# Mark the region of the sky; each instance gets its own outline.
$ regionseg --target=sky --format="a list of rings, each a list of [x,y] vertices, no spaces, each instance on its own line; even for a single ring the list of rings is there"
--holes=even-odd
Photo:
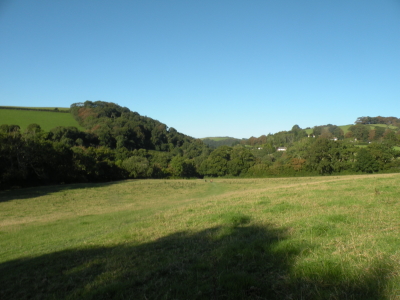
[[[69,107],[72,103],[99,100],[115,103],[157,120],[183,133],[196,138],[223,136],[246,138],[290,129],[296,124],[303,128],[327,124],[341,125],[352,124],[360,116],[400,116],[400,0],[242,0],[145,0],[113,1],[91,0],[0,0],[0,106]]]

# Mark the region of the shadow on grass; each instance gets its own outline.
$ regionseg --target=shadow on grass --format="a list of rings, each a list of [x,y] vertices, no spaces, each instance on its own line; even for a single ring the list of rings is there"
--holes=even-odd
[[[29,187],[21,188],[6,190],[0,190],[0,203],[15,200],[32,198],[67,190],[83,189],[90,188],[104,187],[119,183],[123,180],[118,181],[105,182],[89,183],[84,183],[66,184],[43,186]]]
[[[111,247],[99,247],[66,250],[37,257],[14,260],[0,265],[0,299],[364,299],[385,299],[384,292],[389,270],[378,265],[371,266],[369,274],[360,274],[355,281],[337,277],[337,273],[322,269],[313,279],[311,275],[306,278],[293,276],[292,270],[296,257],[301,253],[310,249],[310,245],[290,243],[287,234],[284,230],[269,227],[245,226],[232,224],[208,229],[197,233],[179,232],[145,244],[128,244]]]

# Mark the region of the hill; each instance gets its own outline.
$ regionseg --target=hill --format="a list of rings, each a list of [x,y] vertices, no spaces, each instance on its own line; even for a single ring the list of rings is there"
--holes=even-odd
[[[0,225],[1,231],[0,280],[2,284],[0,295],[2,299],[268,299],[397,299],[400,285],[400,258],[398,233],[400,180],[399,174],[265,179],[215,179],[213,183],[202,180],[128,180],[103,184],[84,184],[64,185],[0,192]]]
[[[240,140],[238,139],[233,137],[229,137],[228,136],[224,137],[206,137],[201,139],[203,140],[208,139],[214,141],[221,141],[229,139]]]
[[[108,181],[130,178],[196,178],[230,176],[253,177],[300,176],[387,172],[400,172],[400,153],[393,146],[400,146],[400,132],[375,125],[375,130],[370,130],[370,125],[358,124],[350,126],[345,136],[340,127],[331,124],[313,127],[313,133],[317,138],[309,138],[307,132],[295,124],[291,130],[245,140],[230,138],[221,138],[217,141],[209,140],[209,143],[230,143],[211,148],[203,141],[187,136],[160,122],[113,103],[98,101],[71,104],[71,114],[86,131],[80,131],[74,127],[65,127],[59,126],[48,131],[39,128],[33,124],[25,130],[19,130],[18,126],[5,125],[0,125],[0,189],[46,184]],[[19,113],[57,115],[57,126],[61,117],[70,115],[67,113],[19,111],[13,111]]]
[[[377,124],[372,124],[368,125],[364,125],[367,126],[369,130],[372,130],[378,127],[385,128],[385,129],[387,128],[395,130],[399,130],[399,128],[398,127],[393,125]],[[350,124],[346,125],[339,125],[338,127],[343,130],[344,135],[345,134],[348,132],[349,132],[349,128],[352,126],[354,126],[354,124]],[[305,129],[306,133],[308,134],[312,134],[313,132],[313,128],[307,128],[309,129]],[[321,127],[327,128],[328,126],[321,125],[323,126]]]
[[[207,145],[214,148],[217,148],[221,146],[232,146],[237,145],[241,143],[242,139],[239,139],[231,137],[206,137],[208,138],[203,138],[202,141]]]
[[[0,109],[0,125],[5,124],[11,124],[20,126],[21,130],[25,130],[28,126],[28,125],[36,123],[45,131],[49,131],[54,128],[60,126],[71,126],[76,127],[81,130],[85,129],[73,118],[73,116],[69,113],[55,112],[53,108],[29,108],[29,110],[16,108],[9,107],[11,108],[4,108]],[[70,109],[64,108],[59,108],[59,110],[68,110]],[[48,111],[41,111],[43,110],[50,110]]]

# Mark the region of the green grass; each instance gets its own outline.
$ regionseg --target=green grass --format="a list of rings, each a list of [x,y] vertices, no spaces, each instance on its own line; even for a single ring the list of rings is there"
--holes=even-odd
[[[4,107],[11,108],[9,109],[17,108],[21,108],[36,109],[40,109],[53,110],[57,107],[31,107],[15,106],[2,106]],[[71,109],[69,108],[62,107],[58,107],[56,108],[60,111],[68,111]]]
[[[58,126],[72,126],[76,127],[81,130],[84,130],[73,117],[70,113],[61,113],[42,111],[21,110],[5,109],[0,109],[0,124],[8,124],[19,125],[22,130],[26,129],[28,125],[34,123],[39,124],[44,131],[48,131]]]
[[[355,176],[264,179],[214,179],[213,183],[200,180],[131,180],[100,184],[81,184],[40,187],[0,192],[0,299],[262,299],[400,299],[400,238],[398,234],[400,226],[400,175],[395,174]]]
[[[372,124],[374,125],[369,125],[370,130],[374,129],[376,127],[382,127],[386,128],[388,127],[392,129],[398,130],[398,127],[391,125],[388,126],[384,124]],[[350,124],[348,125],[342,125],[337,127],[340,127],[343,131],[345,135],[349,130],[350,127],[354,125],[355,124]],[[309,134],[310,134],[314,131],[313,130],[311,127],[310,129],[306,129],[306,133]]]
[[[343,131],[344,134],[346,134],[349,130],[350,127],[354,125],[355,124],[348,124],[350,125],[345,125],[339,126]]]
[[[400,129],[399,128],[395,126],[391,125],[387,126],[389,125],[381,124],[373,124],[375,125],[371,125],[371,127],[381,127],[388,128],[396,130]]]
[[[340,127],[343,131],[345,135],[349,130],[348,131],[349,127],[350,127],[354,125],[355,124],[350,124],[348,125],[342,125],[337,127]],[[306,129],[306,133],[309,134],[310,134],[314,131],[313,130],[311,127],[310,129]]]

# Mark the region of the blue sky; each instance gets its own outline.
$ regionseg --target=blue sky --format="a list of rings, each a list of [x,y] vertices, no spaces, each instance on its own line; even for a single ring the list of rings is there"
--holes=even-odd
[[[290,129],[296,123],[302,128],[326,124],[344,125],[352,123],[360,116],[400,116],[400,0],[292,1],[281,0],[243,1],[230,0],[110,1],[0,0],[0,105],[13,106],[69,107],[72,103],[93,100],[113,102],[158,120],[188,135],[199,138],[210,136],[229,136],[244,138]]]

